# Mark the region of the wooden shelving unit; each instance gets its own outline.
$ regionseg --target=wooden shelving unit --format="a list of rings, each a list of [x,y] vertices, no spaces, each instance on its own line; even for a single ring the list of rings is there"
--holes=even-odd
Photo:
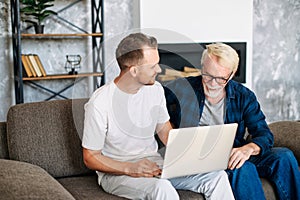
[[[59,33],[55,34],[56,33],[51,34],[47,33],[49,34],[26,34],[22,33],[21,36],[22,38],[29,37],[35,37],[33,38],[40,37],[85,37],[92,36],[97,37],[101,37],[104,35],[101,33],[77,33],[71,34],[73,33],[68,34],[64,33],[64,34]]]
[[[99,77],[103,76],[103,73],[80,73],[78,74],[71,75],[67,74],[56,74],[44,76],[38,77],[23,77],[23,81],[28,81],[28,80],[32,81],[45,80],[49,80],[66,79],[73,79],[85,77]]]
[[[56,96],[65,97],[61,95],[61,92],[73,86],[75,82],[87,77],[93,77],[94,89],[104,84],[105,76],[104,78],[103,56],[104,52],[101,46],[103,39],[103,25],[102,21],[103,17],[103,0],[91,0],[91,10],[92,30],[90,31],[83,30],[82,28],[78,27],[67,20],[63,18],[58,15],[56,17],[71,26],[78,29],[80,33],[55,33],[37,34],[33,34],[21,33],[20,26],[20,4],[19,0],[11,0],[11,13],[12,35],[14,69],[15,91],[15,98],[16,104],[24,103],[24,84],[32,84],[47,91],[48,92],[54,94],[45,100],[48,100]],[[49,75],[42,77],[25,77],[23,74],[23,68],[21,59],[22,49],[22,39],[31,39],[74,38],[79,37],[92,37],[92,47],[93,71],[89,73],[79,73],[74,75],[64,74],[55,74]],[[63,79],[74,79],[74,82],[70,84],[64,88],[60,91],[56,92],[34,82],[36,81],[47,80],[45,81],[56,80],[61,80]],[[77,0],[68,5],[57,13],[68,9],[72,6],[81,1],[82,0]],[[100,84],[99,81],[99,77],[101,77]]]

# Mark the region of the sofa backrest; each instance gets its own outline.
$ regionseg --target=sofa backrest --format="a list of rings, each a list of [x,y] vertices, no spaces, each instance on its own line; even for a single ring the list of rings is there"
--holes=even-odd
[[[300,122],[298,121],[277,121],[279,122],[274,122],[269,124],[270,129],[274,135],[274,146],[281,147],[286,147],[292,150],[298,162],[298,165],[300,165]]]
[[[83,161],[81,143],[84,115],[84,105],[87,99],[75,99],[73,100],[56,100],[44,102],[40,102],[20,104],[11,107],[8,112],[7,117],[7,131],[8,151],[10,159],[27,162],[37,165],[43,168],[56,178],[89,173],[92,172],[84,166]]]

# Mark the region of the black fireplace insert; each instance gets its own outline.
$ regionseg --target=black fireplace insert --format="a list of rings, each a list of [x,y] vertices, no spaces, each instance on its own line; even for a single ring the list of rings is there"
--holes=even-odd
[[[177,70],[182,71],[185,66],[193,68],[201,69],[200,62],[203,50],[204,50],[206,45],[211,43],[171,43],[173,44],[167,43],[169,44],[159,44],[160,65],[162,69],[164,74],[165,68],[169,68]],[[233,79],[241,83],[246,83],[246,42],[223,42],[229,45],[234,48],[237,52],[240,58],[239,63],[238,69]]]

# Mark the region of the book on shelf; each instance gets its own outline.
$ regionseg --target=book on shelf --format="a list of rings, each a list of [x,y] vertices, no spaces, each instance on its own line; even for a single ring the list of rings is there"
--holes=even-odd
[[[26,71],[28,77],[36,77],[37,75],[29,58],[28,55],[23,54],[21,55],[22,59],[22,63],[25,70],[25,73]]]
[[[39,68],[42,74],[42,76],[46,76],[46,72],[38,55],[36,54],[34,54],[34,57]]]
[[[31,69],[31,66],[28,66],[32,64],[30,63],[29,62],[26,55],[22,54],[21,56],[22,64],[23,64],[23,68],[24,68],[27,75],[27,77],[31,77],[34,76]]]
[[[22,62],[24,68],[27,75],[27,77],[39,77],[46,76],[46,72],[38,55],[36,54],[21,54]]]
[[[29,54],[28,56],[31,63],[38,77],[41,77],[42,75],[42,74],[37,63],[33,54]]]

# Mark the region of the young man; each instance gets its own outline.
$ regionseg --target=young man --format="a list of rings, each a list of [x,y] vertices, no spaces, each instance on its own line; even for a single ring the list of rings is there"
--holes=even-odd
[[[167,101],[167,105],[170,116],[170,120],[174,127],[184,127],[213,125],[231,123],[238,123],[238,128],[227,171],[232,187],[235,198],[240,200],[249,199],[258,200],[265,199],[259,176],[267,178],[273,183],[277,190],[278,197],[283,200],[292,199],[300,199],[300,176],[297,162],[292,152],[286,148],[272,148],[273,144],[273,135],[269,129],[262,111],[254,93],[242,85],[232,80],[233,77],[238,67],[239,58],[235,50],[226,44],[220,43],[214,43],[206,46],[201,59],[202,71],[201,76],[179,79],[169,84],[165,88],[165,93]],[[246,128],[251,136],[250,141],[246,140],[245,136]]]
[[[124,38],[120,43],[116,51],[116,57],[121,71],[118,77],[113,81],[96,90],[85,107],[85,112],[84,133],[82,142],[84,161],[87,167],[97,171],[99,183],[106,192],[131,199],[168,199],[172,200],[179,199],[176,189],[190,190],[196,192],[204,194],[207,199],[234,199],[227,176],[224,171],[219,171],[200,175],[198,174],[190,176],[174,178],[169,180],[156,178],[161,172],[161,168],[163,160],[158,151],[158,146],[153,133],[156,132],[163,143],[166,144],[171,127],[165,101],[164,92],[162,86],[155,81],[156,74],[161,72],[157,47],[157,42],[155,38],[147,36],[141,33],[134,33]]]

